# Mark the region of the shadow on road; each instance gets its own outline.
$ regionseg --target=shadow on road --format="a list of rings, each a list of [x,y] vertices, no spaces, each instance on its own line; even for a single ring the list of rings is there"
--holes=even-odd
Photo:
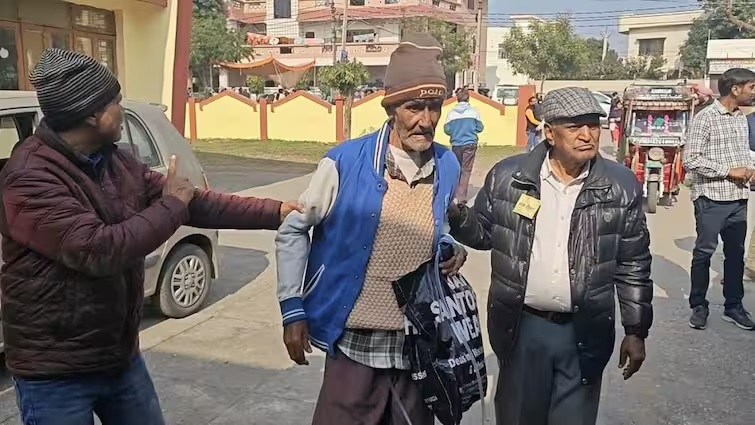
[[[670,299],[679,300],[684,300],[684,289],[689,288],[689,274],[687,269],[664,257],[659,255],[653,255],[652,261],[652,270],[651,275],[656,285],[664,290]]]
[[[314,171],[316,164],[312,164],[252,158],[242,157],[224,154],[197,152],[197,156],[206,171],[208,179],[213,190],[229,193],[238,192],[250,188],[267,185],[305,175]]]

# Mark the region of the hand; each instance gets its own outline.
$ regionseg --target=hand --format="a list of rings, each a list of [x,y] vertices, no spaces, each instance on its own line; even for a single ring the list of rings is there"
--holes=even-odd
[[[454,244],[454,255],[448,260],[440,264],[440,268],[443,275],[448,276],[452,276],[456,274],[461,268],[465,262],[467,257],[467,252],[465,248],[459,244]]]
[[[737,167],[729,170],[727,177],[731,180],[737,183],[741,183],[743,184],[748,182],[752,179],[754,170],[747,167]]]
[[[623,340],[620,347],[620,351],[619,368],[624,368],[623,373],[624,380],[631,378],[640,368],[645,359],[645,340],[635,335],[626,335]]]
[[[187,178],[177,176],[177,159],[174,154],[170,159],[167,172],[167,176],[163,188],[163,196],[172,195],[179,199],[183,202],[188,205],[195,195],[195,188]]]
[[[304,211],[303,205],[299,204],[298,202],[290,201],[286,201],[281,204],[280,211],[280,218],[281,224],[285,219],[291,212],[296,211],[303,213]]]
[[[309,341],[308,326],[306,320],[302,320],[288,324],[284,328],[284,333],[283,337],[290,359],[299,365],[307,365],[310,363],[306,359],[304,353],[313,353]]]

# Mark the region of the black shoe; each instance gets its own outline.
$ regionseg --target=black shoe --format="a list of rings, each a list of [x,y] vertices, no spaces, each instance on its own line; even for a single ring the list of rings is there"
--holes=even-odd
[[[738,307],[725,310],[722,316],[723,320],[734,324],[740,328],[746,330],[755,330],[755,322],[752,321],[751,316],[742,306],[738,306]]]
[[[709,313],[708,307],[704,305],[700,305],[693,308],[693,311],[689,321],[689,326],[694,329],[698,329],[702,330],[706,328],[707,320]]]

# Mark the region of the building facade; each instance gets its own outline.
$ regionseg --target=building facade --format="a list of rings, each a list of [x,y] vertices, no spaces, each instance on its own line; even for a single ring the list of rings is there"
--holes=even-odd
[[[237,28],[250,34],[254,55],[248,62],[258,62],[273,59],[288,67],[299,67],[314,63],[314,67],[328,66],[341,59],[358,60],[367,66],[373,83],[380,83],[384,78],[386,67],[401,38],[402,22],[405,18],[417,16],[437,18],[474,32],[476,28],[476,15],[478,7],[487,8],[487,0],[244,0],[231,0],[229,4],[229,22]],[[220,87],[235,87],[244,86],[244,74],[225,69],[220,72]],[[344,12],[347,20],[345,54],[341,49]],[[485,57],[481,56],[481,69],[485,70]]]
[[[725,71],[731,68],[745,68],[755,71],[755,39],[733,39],[729,40],[708,40],[707,52],[708,72],[706,76],[707,84],[714,92],[718,93],[718,80]]]
[[[532,21],[535,20],[542,21],[542,19],[535,16],[527,15],[512,15],[510,18],[512,22],[512,27],[489,27],[487,31],[486,64],[485,70],[488,87],[492,89],[501,85],[513,85],[515,86],[528,84],[529,80],[529,76],[521,74],[516,74],[506,58],[506,53],[503,47],[503,42],[513,27],[522,28],[525,32]]]
[[[618,18],[618,32],[628,36],[627,58],[661,56],[666,60],[662,69],[666,72],[682,69],[684,64],[680,62],[679,49],[687,39],[689,31],[694,21],[703,14],[703,10],[681,12],[650,14],[625,15]]]
[[[74,50],[92,56],[111,69],[118,77],[126,98],[164,104],[169,108],[169,116],[179,131],[183,132],[186,102],[191,28],[192,0],[0,0],[0,90],[34,90],[27,77],[45,49],[53,47]]]

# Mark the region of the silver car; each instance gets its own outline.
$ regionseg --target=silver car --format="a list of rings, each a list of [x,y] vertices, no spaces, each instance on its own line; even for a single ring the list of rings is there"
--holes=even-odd
[[[145,296],[153,296],[161,312],[168,317],[179,318],[193,314],[201,308],[210,291],[211,279],[218,277],[218,231],[183,226],[163,245],[145,258]],[[205,172],[185,140],[164,115],[165,108],[159,105],[124,100],[122,104],[125,112],[123,138],[118,144],[121,149],[130,149],[144,164],[164,174],[167,170],[167,159],[173,154],[179,158],[180,173],[188,178],[197,186],[209,188]],[[0,91],[0,168],[5,165],[14,145],[33,133],[42,115],[34,92]]]

